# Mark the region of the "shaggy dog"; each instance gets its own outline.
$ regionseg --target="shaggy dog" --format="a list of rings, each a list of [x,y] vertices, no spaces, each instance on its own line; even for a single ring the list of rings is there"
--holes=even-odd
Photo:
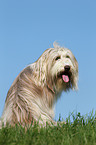
[[[6,123],[13,126],[16,124],[20,124],[23,126],[32,124],[31,123],[33,119],[33,122],[39,120],[39,124],[46,125],[46,122],[51,123],[51,122],[55,123],[55,121],[53,121],[54,115],[54,110],[53,108],[54,104],[60,95],[63,90],[66,91],[70,89],[77,89],[78,73],[78,64],[75,57],[69,49],[61,47],[57,45],[53,47],[55,48],[50,48],[45,51],[36,62],[33,63],[26,67],[17,77],[14,81],[8,92],[3,113],[1,118],[1,122],[6,126]]]

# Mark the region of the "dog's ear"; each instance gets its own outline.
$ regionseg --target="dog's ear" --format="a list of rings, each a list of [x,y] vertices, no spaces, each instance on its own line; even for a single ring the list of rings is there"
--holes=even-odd
[[[36,67],[35,70],[38,78],[37,79],[39,83],[42,83],[40,85],[44,86],[44,84],[46,81],[46,58],[44,56],[44,55],[38,59],[36,63]]]
[[[78,91],[78,72],[76,72],[74,76],[73,82],[72,89]]]
[[[75,89],[77,92],[78,90],[78,78],[75,78],[74,80],[73,89],[72,87],[73,91]]]
[[[40,85],[44,86],[45,82],[46,84],[47,79],[48,75],[47,77],[48,69],[48,64],[49,64],[51,60],[49,60],[49,58],[50,54],[53,49],[54,48],[50,48],[44,51],[44,52],[36,62],[35,64],[36,66],[36,72],[39,82],[40,83],[42,83]]]
[[[76,70],[75,81],[75,90],[78,90],[78,82],[79,78],[78,73],[78,63],[75,57]]]

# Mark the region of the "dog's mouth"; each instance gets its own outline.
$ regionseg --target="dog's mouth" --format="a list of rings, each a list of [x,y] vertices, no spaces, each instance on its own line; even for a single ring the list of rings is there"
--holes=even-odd
[[[62,78],[62,79],[65,83],[69,83],[71,80],[72,73],[70,71],[64,70],[66,71],[62,71],[58,74],[58,78]]]
[[[67,75],[62,75],[62,78],[65,83],[68,83],[69,81],[69,76]]]

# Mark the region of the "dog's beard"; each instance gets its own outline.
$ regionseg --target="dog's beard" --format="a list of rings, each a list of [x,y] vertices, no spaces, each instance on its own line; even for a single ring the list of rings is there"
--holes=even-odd
[[[71,81],[71,77],[72,75],[71,71],[65,71],[67,70],[63,71],[62,71],[57,74],[57,78],[61,78],[63,81],[63,82],[67,84],[68,83]]]
[[[70,71],[72,70],[68,71],[64,70],[59,72],[58,72],[54,75],[52,79],[51,79],[54,85],[53,84],[54,88],[52,88],[56,91],[54,92],[60,92],[64,90],[64,91],[68,91],[73,88],[74,88],[74,74],[73,76],[74,73]]]
[[[66,91],[70,89],[72,89],[73,83],[73,78],[72,80],[73,76],[72,78],[72,72],[70,71],[65,71],[67,70],[63,71],[62,71],[57,74],[57,84],[59,79],[60,81],[61,79],[61,84],[60,84],[63,90]]]

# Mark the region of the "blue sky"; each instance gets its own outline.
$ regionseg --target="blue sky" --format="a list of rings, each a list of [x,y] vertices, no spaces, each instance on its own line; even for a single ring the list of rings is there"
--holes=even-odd
[[[68,117],[69,113],[75,111],[79,112],[83,115],[92,111],[92,109],[96,110],[96,50],[96,0],[82,0],[79,1],[75,0],[47,0],[49,1],[41,0],[15,0],[17,1],[9,0],[0,1],[0,117],[3,110],[4,104],[8,90],[14,80],[21,70],[29,64],[37,60],[40,55],[48,48],[53,46],[53,42],[58,41],[61,46],[64,46],[70,49],[76,57],[79,64],[79,88],[78,92],[71,91],[68,93],[62,93],[61,97],[58,101],[56,107],[55,114],[55,119],[58,120],[60,113],[62,118],[66,119]]]

